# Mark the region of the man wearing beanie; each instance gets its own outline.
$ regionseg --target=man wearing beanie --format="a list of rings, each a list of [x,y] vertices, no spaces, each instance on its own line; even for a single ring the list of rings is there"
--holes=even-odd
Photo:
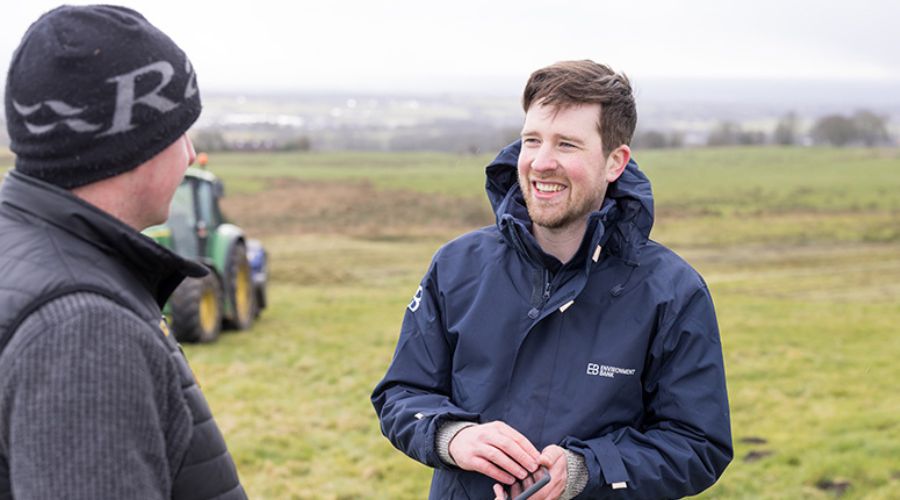
[[[185,276],[204,276],[206,269],[159,246],[138,231],[166,220],[171,198],[195,152],[186,132],[200,114],[201,104],[194,71],[184,52],[134,10],[112,6],[61,7],[45,14],[28,29],[13,57],[6,81],[5,114],[16,165],[0,185],[0,498],[33,499],[116,499],[127,498],[246,499],[223,438],[185,360],[167,327],[159,309]]]

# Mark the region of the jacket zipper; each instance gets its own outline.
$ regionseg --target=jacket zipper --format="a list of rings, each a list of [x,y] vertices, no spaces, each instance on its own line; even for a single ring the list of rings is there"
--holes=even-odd
[[[540,311],[545,307],[550,298],[552,290],[551,280],[549,270],[540,262],[535,262],[528,251],[518,232],[518,227],[514,226],[510,228],[514,239],[519,247],[520,247],[528,260],[542,268],[543,276],[543,283],[544,283],[540,306],[531,308],[528,315],[531,319],[536,319],[540,315]]]
[[[544,272],[544,287],[542,307],[546,304],[550,297],[551,291],[551,284],[550,280],[549,273],[545,267]]]

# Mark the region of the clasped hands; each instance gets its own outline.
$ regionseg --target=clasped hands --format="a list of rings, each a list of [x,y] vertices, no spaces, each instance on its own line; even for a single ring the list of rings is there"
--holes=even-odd
[[[509,486],[535,472],[541,465],[550,471],[551,481],[532,496],[532,500],[557,500],[565,490],[567,478],[567,463],[564,449],[556,445],[549,445],[539,452],[527,438],[504,422],[495,421],[467,427],[458,432],[450,442],[448,448],[449,454],[460,468],[486,475],[498,482],[492,487],[496,500],[505,500],[506,496],[504,485]]]

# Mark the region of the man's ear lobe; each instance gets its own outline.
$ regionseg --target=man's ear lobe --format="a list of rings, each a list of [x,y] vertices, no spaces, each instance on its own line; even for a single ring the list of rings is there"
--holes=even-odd
[[[626,144],[621,145],[611,152],[607,159],[607,182],[611,183],[617,180],[621,176],[631,157],[630,147]]]

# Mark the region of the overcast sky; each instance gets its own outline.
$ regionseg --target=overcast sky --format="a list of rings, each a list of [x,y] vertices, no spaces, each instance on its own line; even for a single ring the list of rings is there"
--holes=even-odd
[[[131,0],[122,3],[139,11],[185,49],[197,70],[201,90],[280,91],[446,92],[456,91],[518,94],[530,71],[558,60],[588,58],[607,63],[635,79],[672,78],[704,78],[825,79],[900,82],[900,2],[893,0],[752,0],[734,1],[724,0],[512,1],[332,0],[286,2],[265,0],[243,2],[209,1]],[[4,76],[11,54],[30,23],[58,2],[31,0],[4,2],[0,24],[0,63]]]

